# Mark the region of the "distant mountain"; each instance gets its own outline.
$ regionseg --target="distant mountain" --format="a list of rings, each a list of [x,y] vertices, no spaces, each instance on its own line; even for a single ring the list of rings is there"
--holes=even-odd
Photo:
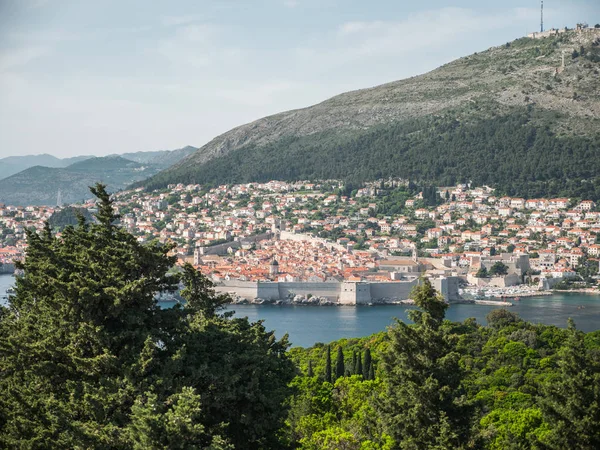
[[[119,156],[69,158],[74,162],[66,167],[48,167],[38,166],[30,167],[6,178],[0,180],[0,203],[15,205],[55,205],[57,200],[59,190],[64,204],[78,202],[92,197],[88,187],[99,181],[107,184],[109,191],[121,190],[132,183],[145,179],[168,167],[175,162],[196,150],[193,146],[171,151],[145,152],[136,153],[138,158],[146,161],[138,162]],[[49,155],[43,155],[49,157],[43,161],[58,164],[55,160],[62,161]],[[149,157],[143,153],[153,153]]]
[[[183,159],[185,157],[193,153],[199,149],[197,147],[187,146],[180,149],[142,152],[126,153],[119,155],[124,158],[141,163],[146,163],[164,167],[169,167]]]
[[[40,166],[52,168],[64,168],[78,162],[96,158],[92,155],[85,155],[67,158],[58,158],[48,154],[40,154],[38,155],[13,156],[0,159],[0,180],[34,166]],[[195,147],[187,146],[181,149],[140,152],[108,155],[111,156],[120,156],[129,160],[144,164],[150,164],[158,167],[164,169],[169,167],[195,151],[199,149]]]
[[[91,158],[93,156],[80,156],[69,158],[60,159],[48,154],[41,154],[39,155],[13,156],[0,159],[0,179],[2,179],[33,166],[40,166],[56,168],[65,167],[79,161]]]
[[[501,192],[526,196],[566,195],[600,199],[600,28],[570,31],[539,39],[523,38],[454,61],[426,74],[372,88],[345,93],[310,107],[276,114],[236,128],[218,137],[170,168],[136,185],[152,189],[175,183],[217,184],[255,181],[341,178],[351,183],[392,176],[446,186],[463,181],[495,185]]]

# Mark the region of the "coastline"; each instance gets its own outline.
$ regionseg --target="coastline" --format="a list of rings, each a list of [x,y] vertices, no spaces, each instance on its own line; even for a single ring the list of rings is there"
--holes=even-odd
[[[576,293],[594,295],[600,295],[600,290],[592,288],[583,288],[579,289],[559,290],[553,290],[551,291],[551,295],[556,294],[561,294]]]
[[[528,297],[549,296],[554,294],[554,292],[552,291],[534,291],[530,292],[526,292],[517,294],[501,294],[494,298],[501,298],[501,299],[521,297]]]

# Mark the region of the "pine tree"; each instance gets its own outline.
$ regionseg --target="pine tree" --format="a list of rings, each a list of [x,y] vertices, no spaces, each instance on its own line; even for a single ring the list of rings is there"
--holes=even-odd
[[[469,439],[469,413],[457,402],[462,394],[460,386],[461,372],[459,364],[459,354],[453,351],[453,340],[441,327],[443,322],[447,305],[434,289],[427,278],[412,290],[411,296],[419,310],[410,310],[409,317],[415,324],[410,326],[396,319],[396,325],[389,330],[390,345],[382,357],[382,372],[386,380],[386,393],[375,404],[386,432],[398,442],[399,448],[458,448]]]
[[[325,381],[329,382],[330,384],[332,381],[332,377],[331,356],[330,347],[328,344],[326,351],[325,375]]]
[[[363,375],[365,380],[371,380],[370,376],[372,360],[371,357],[371,353],[369,348],[368,347],[365,351],[364,355],[363,370]]]
[[[335,373],[336,379],[344,376],[345,369],[344,362],[344,357],[343,352],[341,346],[338,346],[337,356],[336,361],[336,369]]]

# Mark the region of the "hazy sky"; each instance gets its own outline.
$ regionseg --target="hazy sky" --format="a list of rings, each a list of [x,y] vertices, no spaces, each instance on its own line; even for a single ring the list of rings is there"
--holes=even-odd
[[[458,57],[504,43],[539,29],[539,1],[513,0],[488,1],[322,0],[173,0],[169,1],[91,0],[0,0],[0,156],[47,153],[62,157],[83,154],[103,154],[177,148],[188,144],[200,146],[224,131],[269,114],[310,105],[346,91],[371,86],[423,73]],[[545,0],[545,27],[573,27],[577,21],[600,22],[600,0]]]

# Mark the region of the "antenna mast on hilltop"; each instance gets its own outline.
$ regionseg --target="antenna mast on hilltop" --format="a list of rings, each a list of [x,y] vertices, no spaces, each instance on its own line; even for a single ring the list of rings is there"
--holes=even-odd
[[[540,28],[540,32],[542,32],[544,31],[543,20],[543,0],[541,0],[541,19]]]

